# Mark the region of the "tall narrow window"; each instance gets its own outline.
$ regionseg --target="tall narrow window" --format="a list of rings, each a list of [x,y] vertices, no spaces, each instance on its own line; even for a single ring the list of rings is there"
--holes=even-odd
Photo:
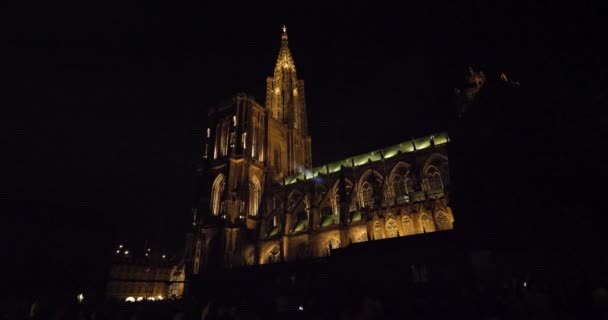
[[[414,185],[412,179],[408,178],[406,178],[405,181],[406,193],[410,193],[415,191],[414,189]]]
[[[428,178],[430,190],[443,190],[443,185],[440,173],[438,171],[434,170],[434,172],[430,173],[429,172]]]
[[[264,150],[263,146],[264,136],[263,127],[264,129],[263,122],[263,118],[264,117],[260,116],[258,122],[259,122],[258,127],[258,154],[258,160],[260,161],[264,161]]]
[[[393,189],[395,197],[399,197],[404,195],[406,192],[405,184],[402,177],[400,175],[396,175],[393,181]]]
[[[372,209],[374,208],[373,188],[372,187],[368,182],[365,182],[362,186],[363,206],[364,207]]]
[[[236,134],[235,132],[231,132],[230,135],[230,148],[231,150],[235,148],[236,138]]]
[[[340,214],[340,189],[338,188],[336,188],[335,204],[334,211],[335,214]]]
[[[261,186],[259,181],[257,177],[253,176],[251,179],[250,183],[249,198],[249,215],[253,216],[257,216],[258,212],[259,205],[261,197]]]
[[[213,215],[219,215],[221,207],[221,197],[225,187],[225,179],[223,174],[219,174],[215,180],[212,186],[212,191],[211,200],[212,211]]]

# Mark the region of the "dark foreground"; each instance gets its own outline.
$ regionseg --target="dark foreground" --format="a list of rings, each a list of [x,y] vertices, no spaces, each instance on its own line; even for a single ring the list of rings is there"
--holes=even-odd
[[[353,265],[349,259],[336,254],[332,262],[322,261],[314,263],[266,266],[262,268],[230,271],[196,279],[191,285],[188,298],[176,301],[169,300],[153,302],[122,303],[86,300],[80,304],[74,299],[66,302],[51,298],[5,299],[0,308],[3,319],[152,319],[420,319],[608,319],[608,265],[604,256],[594,256],[588,259],[569,251],[553,255],[523,254],[505,254],[472,259],[471,271],[437,261],[441,267],[437,268],[431,263],[427,264],[424,274],[420,274],[420,264],[413,264],[407,269],[402,263],[387,256],[377,256],[367,264]],[[37,307],[32,310],[33,300],[38,300]]]

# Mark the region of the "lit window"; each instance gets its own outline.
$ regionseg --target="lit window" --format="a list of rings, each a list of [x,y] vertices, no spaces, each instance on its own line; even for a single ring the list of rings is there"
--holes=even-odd
[[[212,187],[212,198],[211,196],[212,204],[211,202],[213,216],[214,215],[219,215],[220,209],[221,200],[221,196],[224,190],[225,186],[225,182],[224,175],[220,174],[215,180]]]
[[[434,172],[428,175],[429,186],[431,190],[441,190],[443,189],[443,185],[440,173],[437,171]]]
[[[257,177],[253,176],[251,179],[250,183],[249,198],[249,215],[254,216],[256,216],[258,212],[259,205],[261,198],[261,186],[259,181]]]
[[[372,209],[374,208],[373,189],[371,185],[367,182],[365,182],[362,187],[363,205],[365,207],[371,208]]]

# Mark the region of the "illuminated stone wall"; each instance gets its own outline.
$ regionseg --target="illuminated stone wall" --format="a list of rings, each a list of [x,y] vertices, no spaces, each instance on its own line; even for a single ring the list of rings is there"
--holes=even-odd
[[[340,171],[327,174],[320,172],[315,176],[282,185],[274,185],[266,191],[264,198],[266,202],[276,202],[277,197],[285,205],[277,209],[263,211],[260,216],[260,226],[268,225],[249,241],[260,244],[261,249],[259,259],[261,264],[269,263],[269,253],[272,247],[280,256],[280,261],[288,262],[303,258],[313,258],[327,256],[334,249],[347,246],[353,243],[407,236],[453,229],[454,217],[449,206],[449,177],[447,153],[447,142],[437,146],[433,141],[427,148],[405,153],[398,152],[390,158],[364,162],[360,165],[341,169],[344,180],[353,181],[355,186],[344,200],[335,198],[340,193],[335,190],[340,184]],[[373,187],[373,204],[361,200],[361,185],[370,178],[381,181]],[[336,212],[334,203],[353,203],[355,207],[343,206],[352,209],[347,212]],[[405,179],[395,177],[400,174],[413,181],[409,186],[405,187]],[[441,179],[432,188],[428,180],[437,177]],[[389,181],[395,181],[404,185],[390,185]],[[409,192],[401,195],[395,188]],[[282,222],[279,227],[273,226],[276,221]],[[275,256],[271,262],[278,262]],[[264,205],[263,209],[273,208]]]

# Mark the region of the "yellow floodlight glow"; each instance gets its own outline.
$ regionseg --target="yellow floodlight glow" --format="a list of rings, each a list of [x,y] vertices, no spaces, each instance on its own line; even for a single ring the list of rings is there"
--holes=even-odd
[[[135,302],[135,298],[133,297],[127,297],[125,300],[125,302]]]
[[[143,301],[144,298],[140,296],[141,297],[139,297],[136,299],[139,303],[139,301]]]

